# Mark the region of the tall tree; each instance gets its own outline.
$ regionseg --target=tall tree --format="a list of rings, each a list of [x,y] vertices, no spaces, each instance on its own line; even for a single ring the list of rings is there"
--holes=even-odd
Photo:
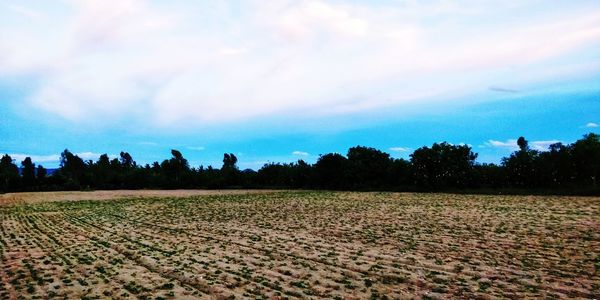
[[[232,153],[224,153],[223,163],[222,170],[229,169],[238,169],[237,165],[236,165],[238,161],[237,157]]]
[[[23,183],[26,189],[28,189],[34,186],[36,181],[35,174],[35,165],[32,161],[30,157],[26,157],[21,163],[22,168],[21,173]]]
[[[332,189],[339,189],[347,187],[347,180],[344,178],[347,173],[347,166],[348,162],[347,158],[337,153],[328,153],[330,154],[320,155],[315,165],[315,175],[318,187]]]
[[[128,152],[122,152],[124,151],[120,152],[120,162],[123,167],[123,168],[128,169],[133,168],[137,165],[136,164],[132,157]],[[177,150],[173,150],[173,151],[177,151],[178,152]],[[181,156],[181,153],[178,154]]]
[[[12,158],[6,153],[0,160],[0,192],[6,192],[17,189],[19,178],[19,171],[17,166],[13,162]]]
[[[408,188],[413,185],[412,174],[412,166],[410,162],[404,159],[393,159],[392,162],[390,174],[391,178],[390,180],[391,186],[395,189],[404,189]]]
[[[70,152],[67,148],[61,153],[60,164],[60,172],[62,176],[64,176],[67,181],[67,188],[80,188],[83,177],[85,173],[86,165],[84,161],[79,157]]]
[[[188,174],[190,170],[188,161],[185,159],[180,151],[174,149],[170,151],[173,157],[168,160],[163,161],[160,166],[166,177],[167,187],[172,188],[181,188],[184,184]]]
[[[222,183],[226,186],[236,186],[240,184],[240,172],[237,166],[238,158],[232,153],[224,153],[223,164],[221,170],[221,174],[224,182]]]
[[[312,166],[307,163],[303,160],[299,159],[296,163],[292,164],[292,187],[297,188],[307,188],[310,183],[311,178],[313,175],[313,170]]]
[[[107,154],[102,154],[92,168],[93,172],[93,180],[96,187],[105,189],[110,188],[116,188],[116,177],[120,170],[115,166],[112,165],[110,159]]]
[[[523,137],[522,136],[518,138],[517,143],[517,144],[520,149],[520,151],[528,151],[529,149],[528,145],[528,141]]]
[[[502,163],[506,170],[507,180],[513,186],[521,188],[529,188],[534,187],[539,180],[538,176],[539,171],[537,168],[536,160],[538,159],[539,152],[535,150],[531,150],[528,145],[528,141],[523,137],[519,137],[516,144],[519,146],[519,150],[514,152],[507,158],[503,158]]]
[[[415,182],[420,186],[436,189],[448,187],[455,188],[464,188],[472,184],[473,176],[474,164],[477,154],[472,152],[470,147],[466,145],[454,145],[444,142],[442,144],[434,143],[431,148],[427,147],[422,147],[414,151],[411,155],[411,161],[413,165]]]
[[[536,161],[537,166],[535,168],[539,170],[538,175],[540,179],[539,185],[546,187],[564,188],[572,183],[573,171],[572,155],[571,152],[572,147],[569,145],[564,145],[560,142],[549,145],[549,151],[540,152],[537,160]]]
[[[598,178],[600,175],[600,135],[593,133],[586,134],[582,139],[575,142],[572,146],[572,158],[576,171],[575,177],[581,185],[597,187],[598,185]]]
[[[39,184],[42,185],[44,184],[47,176],[47,170],[42,165],[38,165],[37,167],[36,174],[36,178]]]
[[[127,152],[122,151],[120,154],[120,167],[121,169],[120,174],[121,186],[128,188],[133,188],[139,185],[139,179],[136,179],[136,175],[137,163],[133,159],[131,155]]]
[[[346,176],[348,183],[357,188],[373,188],[382,187],[388,185],[391,180],[390,172],[392,168],[392,161],[389,154],[373,148],[360,146],[349,148],[347,155],[348,161],[348,168]]]

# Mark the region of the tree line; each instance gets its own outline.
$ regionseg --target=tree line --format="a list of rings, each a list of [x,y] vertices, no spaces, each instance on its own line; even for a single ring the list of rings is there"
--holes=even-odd
[[[348,190],[432,191],[533,192],[538,191],[587,194],[599,194],[598,181],[600,170],[600,142],[599,135],[591,133],[571,144],[554,143],[545,151],[530,149],[526,138],[520,137],[517,142],[519,149],[501,160],[500,164],[476,163],[477,155],[469,145],[455,145],[444,142],[422,147],[414,151],[408,160],[392,158],[389,154],[374,148],[359,146],[350,148],[346,154],[332,153],[320,155],[316,163],[310,164],[302,160],[291,163],[267,163],[257,171],[249,169],[241,170],[237,167],[238,158],[232,153],[224,153],[222,168],[204,167],[190,167],[189,163],[178,150],[171,150],[171,158],[161,161],[143,165],[137,164],[128,152],[121,152],[118,158],[111,159],[107,154],[101,155],[97,161],[83,159],[68,150],[62,151],[60,159],[60,168],[51,174],[41,165],[36,166],[28,156],[18,166],[8,154],[1,157],[0,164],[0,192],[61,190],[124,189],[229,188],[282,188]]]

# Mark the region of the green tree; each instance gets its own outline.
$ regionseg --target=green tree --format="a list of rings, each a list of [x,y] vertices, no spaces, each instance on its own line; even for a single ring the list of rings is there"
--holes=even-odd
[[[598,178],[600,174],[600,135],[593,133],[586,134],[582,139],[575,142],[572,146],[572,159],[576,172],[574,174],[580,185],[598,187]]]
[[[18,185],[19,179],[19,171],[17,166],[13,162],[12,158],[6,153],[0,160],[0,192],[7,192],[12,190],[16,190]]]
[[[86,165],[84,161],[79,157],[70,152],[67,148],[61,153],[60,164],[60,174],[65,177],[66,183],[66,187],[70,189],[75,188],[81,188],[81,181],[85,174],[86,169]]]
[[[347,187],[347,180],[344,178],[347,173],[348,159],[340,154],[336,153],[328,153],[330,154],[320,155],[315,165],[315,177],[318,187],[332,189],[339,189]]]
[[[434,143],[431,148],[427,147],[422,147],[414,151],[411,155],[411,163],[413,164],[414,178],[418,186],[436,189],[449,187],[456,188],[464,188],[472,184],[474,172],[474,164],[477,154],[473,153],[468,145],[454,145],[444,142],[442,144]]]
[[[263,186],[270,187],[293,188],[303,188],[309,186],[312,167],[303,160],[299,160],[294,163],[268,163],[262,166],[259,170],[257,176],[258,183]]]
[[[41,185],[43,185],[45,182],[47,175],[47,171],[42,165],[38,165],[36,171],[36,176],[37,182]]]
[[[310,183],[312,175],[312,170],[313,172],[312,166],[307,163],[303,160],[300,159],[295,163],[292,164],[292,177],[291,181],[292,183],[292,187],[297,188],[307,188]]]
[[[233,170],[237,170],[238,168],[236,164],[237,164],[238,160],[236,156],[232,153],[224,153],[223,164],[221,169],[224,170],[229,169]]]
[[[346,178],[353,187],[358,188],[373,188],[382,187],[388,185],[391,180],[392,161],[389,154],[373,148],[360,146],[356,146],[349,149],[347,154],[348,162]]]
[[[538,160],[539,152],[535,150],[531,150],[528,145],[528,141],[523,137],[519,137],[516,144],[519,146],[519,150],[514,152],[507,158],[503,158],[502,163],[506,170],[507,180],[513,186],[521,188],[531,188],[537,185],[539,181],[538,173],[539,173],[537,161]]]
[[[136,164],[132,157],[128,152],[122,152],[124,151],[120,152],[120,162],[122,167],[126,169],[130,169],[136,167]],[[179,151],[175,150],[172,150],[179,152],[179,156],[181,156],[181,154]]]
[[[535,167],[539,172],[538,177],[539,175],[540,184],[546,187],[562,188],[572,184],[573,170],[572,153],[572,147],[569,145],[563,145],[561,142],[549,145],[549,151],[540,152],[537,160],[536,161],[537,166]]]
[[[185,159],[180,151],[173,149],[171,151],[172,157],[168,160],[163,161],[160,166],[166,178],[163,178],[166,182],[167,187],[172,188],[178,188],[183,187],[187,178],[187,174],[189,173],[190,169],[187,159]]]
[[[116,184],[117,176],[120,171],[120,168],[118,164],[112,164],[110,159],[107,154],[102,154],[94,165],[91,167],[93,175],[93,182],[96,187],[104,189],[113,188],[117,187]]]
[[[410,162],[404,159],[393,159],[391,165],[391,169],[390,174],[391,178],[390,180],[391,186],[395,189],[406,189],[413,185],[412,176],[412,166]]]
[[[30,157],[26,157],[21,163],[22,168],[21,173],[22,181],[25,188],[26,189],[32,189],[36,182],[35,173],[35,165],[32,161]]]
[[[494,164],[482,163],[484,164],[474,164],[474,179],[473,186],[479,188],[500,188],[505,187],[504,167]]]
[[[138,172],[137,168],[137,164],[132,157],[128,152],[123,152],[123,150],[120,154],[120,167],[121,169],[119,174],[122,187],[130,188],[134,188],[139,187],[140,178],[139,180],[137,177]],[[178,154],[181,155],[181,153]]]
[[[224,153],[223,164],[221,170],[222,179],[225,186],[236,186],[240,184],[241,174],[237,166],[238,158],[232,153]]]

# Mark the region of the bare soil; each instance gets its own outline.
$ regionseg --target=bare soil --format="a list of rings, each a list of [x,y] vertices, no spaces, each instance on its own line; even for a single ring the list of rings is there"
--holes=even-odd
[[[185,197],[209,195],[236,195],[241,194],[266,193],[277,192],[274,190],[191,190],[188,189],[184,190],[112,190],[90,191],[71,191],[49,192],[32,192],[12,193],[0,194],[0,205],[23,203],[36,203],[41,202],[64,201],[95,200],[107,200],[125,198],[140,198],[163,197]]]
[[[398,299],[466,298],[471,299],[518,298],[600,298],[600,198],[584,197],[551,197],[389,193],[213,191],[119,191],[84,193],[43,193],[10,197],[0,209],[0,299],[68,298],[165,299],[295,298]]]

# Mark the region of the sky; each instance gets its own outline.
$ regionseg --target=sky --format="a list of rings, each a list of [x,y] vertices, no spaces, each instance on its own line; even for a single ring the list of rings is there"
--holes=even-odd
[[[224,152],[236,154],[239,167],[257,169],[267,162],[317,161],[319,155],[334,152],[345,154],[349,147],[360,145],[378,148],[398,158],[407,158],[415,149],[438,142],[469,145],[479,154],[478,161],[496,163],[516,149],[516,138],[526,136],[533,149],[544,150],[554,142],[571,143],[590,132],[600,131],[600,1],[561,1],[543,0],[501,1],[442,0],[312,1],[258,1],[31,0],[0,0],[0,152],[11,155],[17,164],[27,156],[47,167],[57,167],[60,152],[66,148],[86,159],[96,160],[102,152],[114,157],[127,150],[139,164],[168,159],[172,148],[180,150],[193,167],[212,165],[220,168]]]

